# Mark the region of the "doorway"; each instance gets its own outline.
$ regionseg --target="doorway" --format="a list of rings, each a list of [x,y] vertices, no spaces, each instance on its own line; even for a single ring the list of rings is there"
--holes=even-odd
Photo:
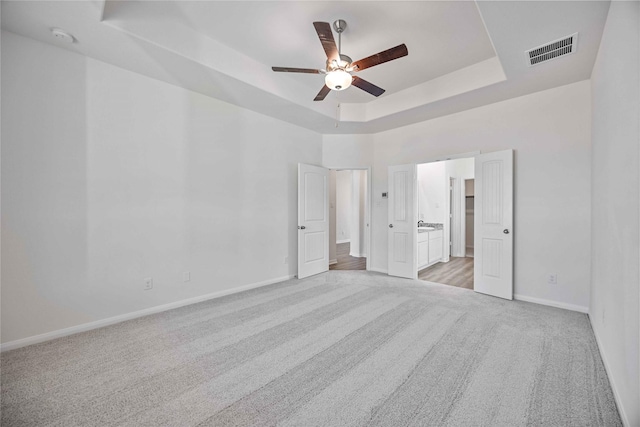
[[[330,170],[329,174],[330,192],[330,211],[329,270],[367,270],[368,227],[368,196],[367,192],[368,170]]]
[[[473,188],[475,158],[463,158],[417,165],[418,215],[420,222],[418,228],[418,258],[417,279],[474,290],[474,262],[472,249],[468,251],[466,247],[473,246],[473,211],[467,212],[467,187]]]
[[[509,300],[513,300],[513,166],[514,152],[510,149],[495,152],[475,154],[473,158],[474,176],[465,179],[474,179],[474,233],[473,262],[473,291]],[[388,275],[412,279],[418,278],[418,271],[437,263],[447,263],[451,258],[444,242],[449,242],[450,217],[439,218],[443,221],[430,223],[429,210],[424,210],[419,220],[419,193],[426,193],[432,186],[435,191],[444,193],[447,200],[451,198],[447,184],[441,186],[439,182],[449,183],[444,174],[434,174],[434,179],[428,180],[419,188],[418,165],[411,163],[402,165],[392,165],[387,168],[388,193],[382,193],[388,197],[387,210],[388,225],[387,234],[388,249],[387,254]],[[423,209],[442,211],[442,204],[427,196],[423,201]],[[434,166],[446,167],[437,159],[432,162]],[[428,248],[427,254],[420,253],[420,248]],[[463,251],[467,244],[458,245]],[[456,255],[455,245],[451,253]]]

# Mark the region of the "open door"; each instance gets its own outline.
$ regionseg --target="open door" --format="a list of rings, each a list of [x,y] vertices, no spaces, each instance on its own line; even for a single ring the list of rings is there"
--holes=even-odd
[[[329,212],[328,169],[312,165],[298,164],[298,278],[303,278],[329,270]]]
[[[474,266],[474,291],[506,299],[513,300],[513,150],[506,150],[475,156],[475,202],[474,239],[475,243]]]
[[[388,201],[388,275],[409,278],[417,278],[416,251],[417,232],[416,205],[417,194],[415,190],[416,180],[416,168],[415,164],[392,166],[388,167],[388,186],[389,190]]]

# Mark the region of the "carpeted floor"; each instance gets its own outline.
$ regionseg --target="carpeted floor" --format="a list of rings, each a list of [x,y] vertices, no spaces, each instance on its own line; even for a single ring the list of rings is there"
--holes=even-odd
[[[620,420],[587,315],[523,302],[499,300],[464,289],[358,271],[333,271],[303,280],[293,280],[5,353],[1,357],[1,426],[163,426],[267,426],[621,426]]]

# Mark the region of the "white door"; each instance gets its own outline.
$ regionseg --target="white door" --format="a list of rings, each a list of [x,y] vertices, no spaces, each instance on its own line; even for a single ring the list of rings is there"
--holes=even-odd
[[[415,189],[416,179],[415,164],[407,165],[392,166],[388,167],[388,186],[389,190],[388,199],[388,275],[409,278],[417,278],[416,252],[417,226],[416,214],[417,196]]]
[[[503,151],[478,155],[475,159],[475,183],[474,258],[474,291],[511,300],[513,296],[513,153],[511,149]]]
[[[329,218],[328,169],[312,165],[298,164],[298,278],[303,278],[329,270]]]

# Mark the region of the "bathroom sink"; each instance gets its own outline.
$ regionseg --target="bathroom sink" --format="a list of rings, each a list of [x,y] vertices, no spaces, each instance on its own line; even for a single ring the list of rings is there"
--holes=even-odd
[[[428,231],[432,231],[436,229],[433,227],[418,227],[418,230]]]

